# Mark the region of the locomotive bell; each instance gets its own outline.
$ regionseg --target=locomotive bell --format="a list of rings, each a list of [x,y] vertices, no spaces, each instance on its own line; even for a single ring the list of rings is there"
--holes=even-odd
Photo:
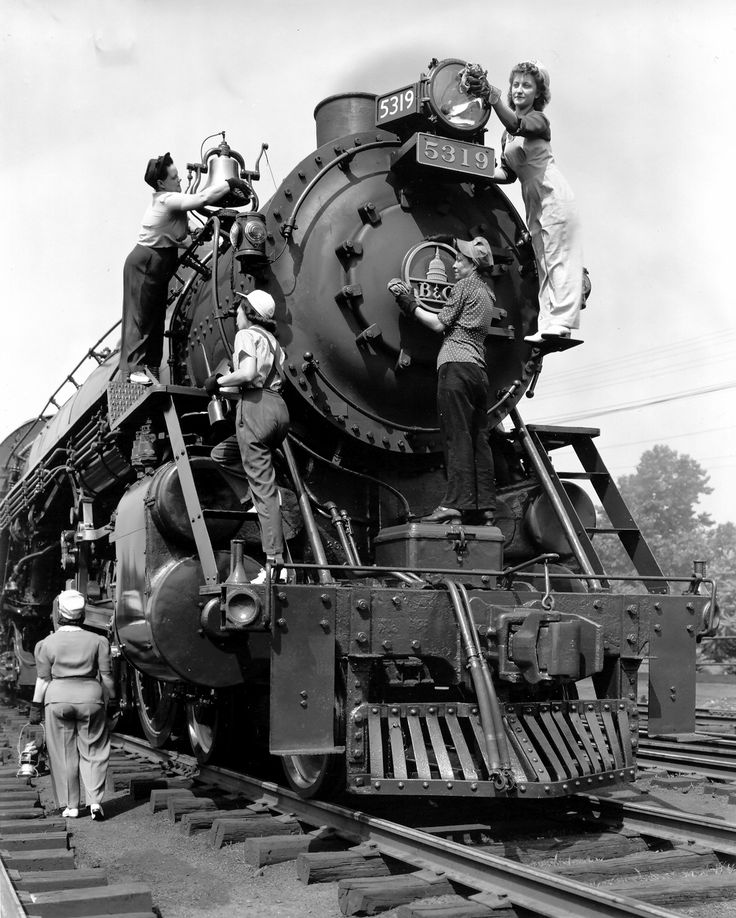
[[[224,182],[228,179],[240,179],[240,165],[237,156],[232,156],[229,144],[223,140],[218,147],[211,150],[206,154],[204,165],[207,177],[205,183],[197,190],[202,192],[210,187]]]

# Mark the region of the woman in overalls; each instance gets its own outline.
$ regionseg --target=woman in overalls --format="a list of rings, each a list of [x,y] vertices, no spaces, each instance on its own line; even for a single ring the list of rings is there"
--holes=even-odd
[[[493,108],[506,129],[502,138],[502,158],[494,176],[500,183],[519,179],[539,277],[539,312],[537,332],[524,338],[531,343],[541,343],[544,339],[569,338],[571,330],[579,327],[579,315],[583,301],[583,257],[579,216],[573,192],[558,167],[550,145],[551,133],[549,120],[543,112],[551,97],[549,74],[539,61],[524,61],[515,65],[510,73],[507,97],[504,102],[502,90],[488,83],[485,75],[468,77],[469,91],[483,98],[487,106]]]
[[[243,297],[237,313],[237,332],[234,344],[233,371],[224,375],[211,376],[204,384],[209,394],[215,394],[220,388],[239,387],[240,395],[236,418],[236,433],[215,447],[211,454],[214,460],[225,467],[235,465],[240,458],[248,483],[260,525],[263,550],[276,578],[284,561],[284,542],[279,497],[272,455],[285,439],[289,426],[288,410],[281,395],[284,354],[275,337],[274,299],[263,290],[254,290]],[[262,582],[265,578],[264,571],[254,582]]]

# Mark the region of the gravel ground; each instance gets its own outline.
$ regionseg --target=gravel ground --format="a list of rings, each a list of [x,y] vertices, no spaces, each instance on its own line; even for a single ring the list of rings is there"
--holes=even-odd
[[[107,819],[104,823],[91,822],[85,809],[78,820],[68,820],[79,866],[102,868],[111,882],[145,882],[151,886],[155,905],[163,918],[299,918],[310,915],[326,918],[340,918],[336,883],[306,886],[297,881],[294,862],[257,869],[243,862],[243,845],[233,845],[217,851],[209,847],[205,835],[188,838],[170,823],[166,813],[150,814],[146,803],[134,802],[127,793],[121,792],[104,802]],[[736,822],[736,807],[728,806],[698,785],[685,792],[656,787],[650,778],[642,778],[634,788],[644,801]],[[734,693],[734,686],[706,685],[698,694],[698,704],[723,708]],[[686,914],[704,918],[736,918],[736,901],[710,904]],[[49,777],[39,781],[43,801],[49,808],[54,806]],[[383,913],[386,918],[395,918],[396,910]]]

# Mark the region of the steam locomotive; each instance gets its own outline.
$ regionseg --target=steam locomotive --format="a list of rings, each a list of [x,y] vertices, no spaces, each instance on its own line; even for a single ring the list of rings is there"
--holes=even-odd
[[[694,730],[695,642],[716,627],[715,587],[699,565],[690,577],[664,577],[595,447],[596,429],[525,425],[517,403],[533,392],[549,350],[522,340],[534,328],[538,308],[536,267],[524,222],[493,180],[494,153],[482,143],[489,112],[464,92],[464,60],[435,61],[414,82],[382,96],[359,92],[327,97],[315,110],[317,144],[262,207],[255,192],[260,156],[252,170],[224,138],[188,169],[190,192],[232,176],[246,180],[253,193],[245,207],[232,201],[203,213],[171,284],[166,326],[168,357],[156,384],[144,389],[120,379],[116,352],[97,342],[84,356],[96,366],[65,402],[13,432],[0,446],[1,682],[16,691],[33,683],[33,646],[51,628],[54,595],[72,585],[87,597],[85,626],[109,637],[122,703],[154,745],[165,745],[184,722],[194,753],[206,762],[232,730],[281,759],[289,783],[306,797],[336,786],[355,794],[545,797],[629,781],[635,776],[637,673],[649,661],[649,732]],[[434,394],[437,336],[402,316],[385,286],[389,276],[403,276],[428,310],[438,311],[447,299],[455,250],[443,237],[487,237],[494,253],[495,317],[486,345],[500,508],[496,526],[423,523],[443,488],[443,464]],[[288,555],[289,582],[251,583],[264,561],[246,480],[215,465],[209,451],[233,429],[233,402],[205,393],[202,382],[231,358],[237,296],[258,286],[275,297],[279,338],[287,356],[285,391],[293,426],[277,462]],[[613,579],[592,542],[606,536],[620,539],[636,573]],[[581,469],[558,473],[550,454],[571,446]],[[608,519],[598,526],[593,500],[575,479],[590,482]]]

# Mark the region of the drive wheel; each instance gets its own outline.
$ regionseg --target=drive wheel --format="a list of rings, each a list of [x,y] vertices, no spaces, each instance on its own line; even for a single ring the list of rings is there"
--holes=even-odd
[[[323,755],[292,755],[282,757],[282,766],[289,785],[301,798],[311,798],[319,794],[324,797],[344,784],[344,764],[342,756],[338,754],[325,754]]]
[[[161,748],[171,736],[178,710],[178,704],[173,696],[174,686],[143,674],[136,670],[134,674],[134,682],[138,714],[141,727],[147,739],[154,748]]]
[[[323,798],[345,787],[346,776],[344,755],[338,754],[295,755],[281,756],[282,766],[289,785],[301,798],[311,798],[319,795]],[[337,689],[334,707],[336,745],[344,743],[345,729],[345,711],[344,690]]]
[[[205,764],[209,762],[215,750],[218,740],[221,724],[221,715],[216,698],[186,701],[185,712],[188,738],[193,752],[199,764]]]

